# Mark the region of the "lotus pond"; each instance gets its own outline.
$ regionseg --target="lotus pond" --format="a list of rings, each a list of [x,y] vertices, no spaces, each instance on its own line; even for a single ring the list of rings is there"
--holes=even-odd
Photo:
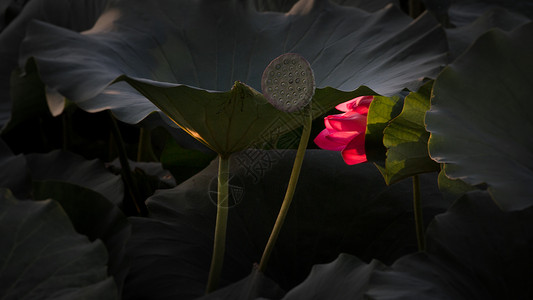
[[[533,299],[533,2],[528,0],[409,0],[2,0],[0,8],[0,299],[271,299]]]

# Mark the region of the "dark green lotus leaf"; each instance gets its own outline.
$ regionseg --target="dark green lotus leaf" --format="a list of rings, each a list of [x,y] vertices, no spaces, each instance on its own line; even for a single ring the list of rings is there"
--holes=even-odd
[[[32,180],[36,181],[45,180],[50,180],[63,181],[79,185],[95,191],[104,196],[113,203],[117,204],[121,204],[124,194],[124,188],[122,182],[121,177],[113,174],[107,170],[102,162],[96,159],[92,160],[87,160],[76,154],[60,150],[56,150],[49,153],[43,154],[30,154],[26,155],[27,164],[31,174]]]
[[[92,241],[98,239],[102,240],[109,254],[108,263],[108,274],[114,277],[120,291],[128,271],[128,263],[125,255],[125,249],[126,243],[131,233],[131,227],[126,218],[119,208],[99,193],[84,187],[71,183],[52,180],[33,181],[33,195],[34,199],[53,199],[59,203],[69,217],[75,229],[78,233],[86,235]]]
[[[431,16],[426,15],[414,21],[392,6],[374,13],[368,13],[354,8],[333,5],[326,1],[303,0],[288,13],[258,12],[246,5],[244,1],[173,1],[169,0],[151,1],[132,0],[120,2],[104,13],[93,30],[82,34],[40,22],[35,22],[30,25],[22,50],[24,58],[35,56],[43,80],[52,91],[56,91],[87,111],[111,109],[118,119],[128,123],[137,123],[156,110],[155,106],[125,83],[110,84],[123,75],[140,82],[171,86],[184,85],[195,87],[195,93],[204,95],[202,90],[229,91],[236,81],[240,81],[260,91],[260,79],[263,71],[270,61],[281,54],[289,52],[299,53],[311,62],[318,88],[329,86],[344,91],[351,91],[364,84],[381,94],[390,95],[407,87],[412,88],[420,84],[420,78],[435,76],[445,62],[446,43],[444,33]]]
[[[500,23],[503,19],[512,24],[514,21],[505,16],[507,14],[513,15],[519,19],[526,17],[532,20],[533,16],[533,3],[528,0],[423,0],[427,10],[437,17],[447,27],[462,27],[474,23],[481,15],[491,15],[495,19],[487,21],[506,26],[509,24]],[[497,11],[505,15],[502,17],[492,13]]]
[[[472,0],[462,1],[440,0],[424,0],[427,9],[445,26],[450,50],[450,57],[452,61],[465,51],[477,38],[490,29],[497,28],[501,29],[505,31],[510,31],[532,20],[533,20],[533,4],[527,0]]]
[[[355,257],[345,254],[341,254],[336,260],[330,263],[321,265],[315,265],[311,271],[307,279],[287,293],[283,300],[316,299],[320,299],[343,300],[347,299],[362,300],[364,293],[368,288],[369,283],[372,273],[376,270],[382,270],[386,267],[377,260],[373,260],[368,264]]]
[[[118,299],[116,286],[112,278],[107,276],[106,267],[107,255],[104,245],[99,241],[89,242],[87,237],[76,233],[66,214],[58,203],[52,200],[38,201],[18,201],[5,189],[0,192],[0,234],[1,238],[0,249],[0,296],[5,299]]]
[[[477,38],[490,29],[495,28],[499,28],[506,31],[511,31],[514,29],[531,21],[530,19],[516,12],[510,11],[500,7],[494,7],[479,12],[480,14],[475,21],[456,28],[450,28],[446,30],[450,47],[451,58],[455,59],[469,47]],[[463,8],[458,8],[458,11],[464,12]],[[473,12],[474,15],[477,12]]]
[[[0,44],[3,45],[0,49],[0,85],[0,128],[4,126],[10,119],[12,103],[10,99],[10,78],[12,71],[16,69],[19,59],[20,45],[25,36],[27,25],[34,20],[38,20],[76,31],[82,31],[90,28],[111,0],[33,0],[26,3],[16,18],[5,28],[0,33]],[[24,67],[26,58],[19,64]],[[14,101],[19,101],[24,102],[25,99],[18,98]],[[13,1],[1,1],[8,3]],[[24,105],[22,102],[16,105]]]
[[[213,92],[195,89],[184,85],[172,87],[159,86],[141,81],[136,81],[126,77],[122,78],[138,90],[166,114],[172,120],[188,133],[221,155],[228,155],[245,149],[255,145],[261,147],[266,143],[271,143],[283,134],[296,128],[301,127],[307,115],[306,111],[290,113],[279,110],[270,104],[261,93],[240,82],[236,82],[230,92]],[[327,87],[317,95],[311,105],[311,113],[313,118],[320,116],[340,102],[345,101],[369,91],[365,86],[350,92],[344,92],[340,91],[328,94],[326,90],[333,90]]]
[[[346,165],[337,151],[308,150],[306,156],[292,205],[272,255],[265,275],[287,290],[303,281],[314,264],[330,262],[342,252],[354,254],[367,262],[375,257],[386,263],[391,263],[402,255],[416,251],[416,241],[412,210],[412,192],[410,183],[402,182],[388,186],[383,181],[380,174],[372,164]],[[217,160],[209,167],[173,189],[159,191],[146,202],[150,212],[149,218],[131,218],[133,232],[128,248],[128,254],[132,260],[132,267],[125,286],[124,299],[159,298],[190,299],[204,294],[211,256],[215,215]],[[259,261],[283,199],[295,154],[295,150],[249,150],[232,156],[231,162],[230,199],[233,206],[229,211],[226,250],[222,280],[223,286],[240,280],[250,274],[253,264]],[[424,219],[429,222],[435,214],[444,211],[447,206],[437,189],[435,176],[422,176],[422,195],[425,215]]]
[[[172,120],[188,133],[221,155],[226,156],[250,147],[259,142],[275,130],[286,132],[302,125],[304,116],[301,112],[289,113],[278,110],[268,102],[262,94],[237,81],[230,92],[212,92],[191,88],[187,86],[167,87],[159,87],[154,85],[125,78],[125,80],[138,90],[158,107]]]
[[[0,173],[0,188],[5,188],[10,189],[13,194],[17,197],[23,198],[30,197],[29,192],[31,188],[31,182],[29,173],[26,166],[26,160],[22,154],[14,155],[10,148],[0,138],[0,170],[3,170]]]
[[[429,157],[428,146],[429,133],[425,129],[424,119],[426,111],[430,109],[430,98],[433,82],[428,82],[416,92],[412,92],[405,98],[402,112],[390,122],[383,132],[383,143],[387,150],[385,164],[385,168],[382,172],[387,183],[389,184],[417,174],[428,172],[439,171],[441,167]]]
[[[429,144],[429,151],[432,158],[440,163],[446,163],[446,174],[451,178],[458,178],[473,186],[482,183],[488,184],[488,190],[498,204],[506,210],[522,209],[532,205],[533,183],[533,140],[530,135],[533,131],[533,104],[531,100],[533,76],[533,23],[530,23],[509,34],[496,30],[491,31],[484,35],[462,56],[442,72],[436,80],[433,90],[432,106],[426,115],[427,130],[431,133]]]
[[[465,1],[459,0],[454,0],[449,9],[450,22],[456,26],[461,27],[469,24],[475,21],[482,15],[492,10],[495,11],[499,10],[503,13],[502,9],[509,11],[505,14],[509,13],[520,19],[526,17],[532,20],[533,16],[533,2],[526,0],[469,0]]]
[[[391,270],[375,272],[370,281],[369,299],[528,299],[532,296],[533,272],[531,265],[533,258],[533,208],[512,212],[504,212],[497,207],[486,192],[477,191],[469,193],[460,199],[445,213],[436,217],[434,222],[427,228],[427,249],[425,253],[418,253],[401,258],[391,266]]]

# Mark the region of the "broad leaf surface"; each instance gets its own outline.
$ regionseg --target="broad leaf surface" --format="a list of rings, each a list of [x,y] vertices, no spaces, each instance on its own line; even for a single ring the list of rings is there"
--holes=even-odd
[[[77,232],[85,235],[92,241],[99,239],[103,242],[106,247],[109,254],[108,263],[108,274],[114,277],[120,291],[128,271],[128,262],[125,256],[125,247],[131,233],[131,227],[126,218],[119,208],[99,193],[84,187],[71,183],[52,180],[33,181],[33,195],[35,199],[53,199],[58,202],[65,211]]]
[[[427,130],[431,133],[429,144],[429,151],[432,158],[440,163],[446,163],[446,174],[451,178],[458,178],[472,185],[483,183],[488,184],[491,195],[502,208],[509,210],[523,209],[532,205],[533,183],[533,140],[531,136],[533,132],[533,104],[531,100],[533,76],[533,23],[529,23],[509,35],[495,29],[484,35],[460,58],[441,73],[435,82],[431,108],[426,115]]]
[[[383,174],[387,183],[389,184],[414,175],[426,172],[440,171],[439,165],[429,157],[428,146],[429,133],[425,129],[424,119],[426,111],[430,109],[430,95],[433,82],[428,82],[416,92],[410,93],[404,100],[402,112],[390,122],[383,132],[383,143],[387,150],[385,164],[385,168]]]
[[[341,254],[336,260],[330,263],[321,265],[314,265],[307,279],[287,293],[283,300],[316,299],[321,299],[342,300],[347,299],[362,300],[364,292],[368,289],[369,283],[372,273],[376,270],[382,270],[386,267],[377,260],[373,260],[368,264],[355,257],[345,254]]]
[[[448,25],[445,27],[463,27],[473,23],[482,15],[491,15],[495,19],[486,21],[497,23],[507,27],[509,24],[500,23],[501,20],[505,20],[513,24],[513,20],[508,19],[507,15],[513,15],[516,19],[521,19],[525,17],[531,19],[533,18],[533,3],[528,0],[423,0],[427,10],[436,16],[442,23]],[[492,13],[497,12],[496,15]]]
[[[258,299],[256,298],[273,300],[282,298],[286,293],[274,282],[263,274],[254,269],[250,275],[237,282],[197,299],[198,300],[221,300],[225,299],[240,300],[245,300]]]
[[[477,38],[490,29],[497,28],[507,31],[511,31],[514,29],[531,21],[532,20],[516,12],[511,11],[500,7],[494,7],[479,11],[476,9],[471,13],[477,18],[470,23],[461,26],[456,28],[450,28],[446,30],[448,38],[452,60],[456,58],[466,50]],[[464,12],[465,10],[462,6],[453,11]]]
[[[0,296],[5,299],[118,299],[116,286],[112,278],[107,277],[106,269],[107,255],[104,245],[99,241],[89,242],[87,238],[75,232],[67,216],[58,203],[52,200],[38,201],[20,201],[14,198],[7,190],[3,189],[0,196],[0,234],[2,241],[0,245]]]
[[[517,212],[502,212],[492,201],[486,192],[477,191],[467,194],[458,201],[445,213],[437,216],[427,230],[427,251],[401,257],[388,269],[375,260],[367,264],[354,257],[344,254],[332,263],[314,266],[308,278],[298,286],[291,289],[283,299],[458,299],[529,299],[532,293],[533,273],[528,262],[533,259],[532,248],[533,237],[530,219],[533,213],[531,208]]]
[[[228,91],[237,79],[259,91],[262,72],[271,60],[285,52],[298,52],[311,62],[318,88],[329,86],[344,91],[351,91],[364,84],[381,94],[392,94],[406,87],[411,88],[420,84],[420,78],[435,76],[445,62],[446,43],[443,31],[428,14],[413,22],[394,6],[371,14],[354,8],[333,5],[325,1],[305,1],[286,14],[271,12],[258,12],[238,1],[148,1],[132,0],[120,2],[105,13],[94,28],[85,35],[40,22],[31,23],[23,48],[23,58],[35,56],[43,80],[51,90],[57,91],[87,111],[111,109],[121,121],[136,124],[157,108],[125,83],[120,83],[107,87],[118,77],[126,75],[133,80],[151,80],[158,85],[186,85],[207,90]]]
[[[32,180],[36,181],[47,180],[63,181],[82,186],[95,191],[107,198],[111,202],[117,204],[121,204],[124,194],[124,187],[120,176],[113,174],[106,169],[101,161],[97,160],[87,160],[76,154],[60,150],[56,150],[49,153],[43,154],[30,154],[26,155],[27,164],[30,171]]]
[[[10,98],[10,77],[13,70],[16,69],[17,65],[24,66],[26,60],[19,62],[19,57],[20,45],[25,36],[27,26],[31,21],[38,20],[76,31],[80,31],[85,30],[91,27],[105,8],[109,0],[33,0],[26,3],[19,14],[4,30],[0,31],[0,57],[3,57],[0,61],[0,128],[4,126],[10,118],[12,105]],[[12,1],[2,1],[2,3],[8,3]],[[18,99],[14,101],[23,101],[23,99]]]
[[[375,273],[370,282],[371,288],[369,292],[370,299],[470,299],[529,299],[533,293],[533,270],[530,263],[533,259],[533,225],[531,221],[533,214],[533,209],[511,212],[503,212],[493,203],[487,193],[478,191],[468,194],[460,199],[444,214],[437,216],[427,231],[427,251],[403,257],[395,262],[389,270]]]
[[[472,23],[480,16],[492,10],[499,10],[500,12],[514,15],[519,19],[526,17],[532,20],[533,16],[533,2],[526,0],[466,0],[468,1],[460,0],[453,0],[449,12],[451,23],[457,26],[463,26]],[[507,13],[503,11],[507,9]]]
[[[445,26],[450,50],[450,58],[452,62],[462,53],[479,37],[487,31],[494,28],[498,28],[506,31],[510,31],[533,20],[533,4],[527,0],[469,0],[465,1],[435,0],[424,0],[426,8],[429,11]]]
[[[266,144],[271,144],[284,133],[302,126],[308,113],[304,110],[292,113],[288,113],[277,109],[267,101],[263,95],[244,84],[237,82],[229,92],[213,92],[195,89],[187,86],[163,87],[125,78],[125,80],[138,90],[165,113],[172,120],[188,133],[221,155],[226,155],[240,151],[253,146],[262,147]],[[323,114],[340,102],[344,100],[370,92],[368,88],[362,87],[350,92],[338,92],[329,94],[325,91],[333,89],[328,88],[318,94],[310,105],[313,119]]]
[[[389,264],[397,258],[416,249],[412,209],[412,197],[411,184],[407,182],[386,186],[379,172],[370,163],[347,167],[339,153],[312,149],[307,153],[293,203],[265,274],[286,290],[304,280],[313,264],[331,262],[342,252],[355,254],[363,260],[370,260],[375,257]],[[124,299],[139,299],[143,297],[162,297],[188,299],[200,296],[204,293],[212,248],[216,207],[212,199],[216,199],[216,183],[217,161],[206,169],[175,188],[158,192],[147,201],[151,218],[129,218],[134,227],[127,254],[132,258],[132,268],[126,284]],[[224,284],[235,282],[249,275],[254,262],[258,262],[273,225],[285,192],[284,187],[289,178],[295,150],[271,151],[250,150],[234,156],[230,167],[233,174],[230,189],[234,205],[229,212],[226,256],[222,280]],[[429,222],[435,214],[444,211],[447,205],[436,188],[436,177],[422,176],[425,220]]]

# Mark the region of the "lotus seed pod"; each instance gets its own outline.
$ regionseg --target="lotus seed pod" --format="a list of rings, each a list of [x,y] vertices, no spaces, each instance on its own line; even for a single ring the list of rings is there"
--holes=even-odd
[[[314,95],[315,87],[314,74],[308,61],[300,55],[295,53],[288,53],[280,56],[273,60],[266,68],[263,73],[261,84],[263,94],[270,103],[275,107],[280,110],[288,112],[294,112],[303,108],[308,105]]]

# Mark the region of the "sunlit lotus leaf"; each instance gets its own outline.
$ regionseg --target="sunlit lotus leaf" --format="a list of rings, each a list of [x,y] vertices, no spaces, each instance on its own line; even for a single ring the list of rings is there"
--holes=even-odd
[[[228,92],[212,92],[190,88],[186,86],[170,87],[164,88],[142,82],[126,80],[148,98],[185,131],[221,155],[228,155],[246,149],[257,143],[268,142],[279,128],[284,132],[299,127],[303,123],[304,113],[286,113],[279,110],[266,101],[262,94],[239,82],[235,83],[234,87]]]
[[[106,268],[107,254],[104,246],[99,240],[91,242],[84,236],[76,233],[66,214],[58,203],[52,200],[36,201],[20,201],[16,199],[5,189],[1,189],[0,194],[0,255],[0,294],[4,299],[103,299],[107,300],[118,299],[116,286],[112,278],[107,276]]]
[[[494,29],[484,35],[462,56],[442,72],[435,82],[431,107],[426,116],[426,128],[431,134],[429,142],[429,152],[432,158],[438,162],[446,164],[446,174],[451,178],[458,178],[471,185],[486,183],[493,198],[503,208],[509,210],[521,209],[533,205],[533,141],[531,137],[533,133],[533,102],[531,101],[533,76],[533,22],[528,24],[509,34]]]
[[[263,71],[270,61],[281,54],[289,52],[299,53],[312,64],[318,89],[329,86],[344,91],[352,91],[364,84],[381,94],[392,94],[406,87],[412,88],[420,84],[421,78],[435,76],[445,62],[446,43],[443,31],[429,15],[425,15],[414,22],[397,8],[392,6],[374,13],[368,13],[351,7],[334,5],[326,1],[300,1],[289,13],[259,12],[241,1],[149,1],[132,0],[120,2],[105,12],[92,30],[82,34],[41,22],[31,24],[22,48],[23,58],[35,57],[43,80],[51,91],[55,91],[73,101],[82,108],[90,112],[111,109],[120,120],[129,123],[138,123],[157,108],[124,82],[108,86],[123,74],[133,81],[171,86],[187,85],[196,88],[193,92],[203,96],[204,90],[229,91],[237,80],[260,91],[260,79]],[[51,110],[59,112],[63,104],[60,100]],[[350,99],[333,99],[338,102]]]
[[[0,58],[0,100],[0,128],[4,126],[8,121],[10,117],[12,104],[10,97],[10,80],[11,72],[19,65],[19,57],[20,45],[25,36],[27,26],[31,21],[38,20],[76,31],[82,31],[91,28],[108,3],[114,0],[33,0],[27,2],[15,19],[10,22],[4,29],[0,31]],[[0,9],[11,2],[21,7],[22,1],[11,1],[5,0],[0,5]],[[25,59],[20,64],[21,67],[25,65]],[[18,99],[14,100],[24,102],[25,99]]]
[[[383,143],[387,150],[384,170],[382,172],[387,183],[395,182],[400,180],[420,173],[438,171],[440,170],[440,166],[429,157],[428,146],[429,133],[425,129],[424,119],[426,111],[430,108],[430,95],[433,82],[428,82],[416,92],[411,92],[404,100],[402,112],[387,125],[383,132]]]
[[[367,126],[365,138],[365,151],[368,160],[377,164],[378,168],[385,167],[386,152],[386,148],[383,144],[383,132],[390,122],[393,119],[400,114],[403,106],[403,99],[398,96],[389,97],[379,96],[374,96],[374,99],[370,105],[367,120]],[[383,172],[385,170],[379,169]]]

